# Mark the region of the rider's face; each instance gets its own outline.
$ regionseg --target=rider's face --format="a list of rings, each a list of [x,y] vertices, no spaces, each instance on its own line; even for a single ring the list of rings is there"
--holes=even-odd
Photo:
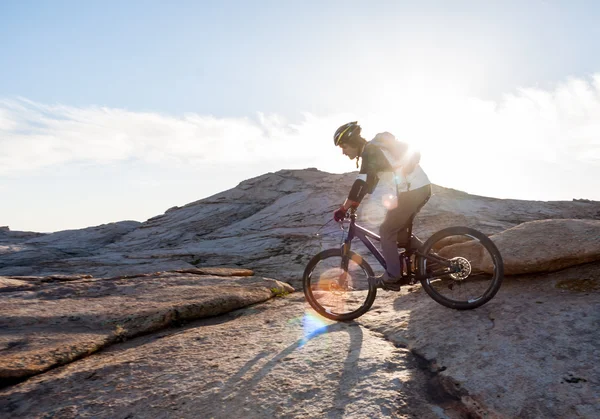
[[[343,154],[349,157],[349,159],[353,160],[354,159],[358,156],[359,151],[359,147],[350,145],[348,144],[341,145],[341,146]]]

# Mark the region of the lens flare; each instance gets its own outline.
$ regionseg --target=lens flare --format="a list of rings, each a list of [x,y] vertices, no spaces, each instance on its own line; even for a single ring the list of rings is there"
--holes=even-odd
[[[389,195],[384,195],[382,198],[382,204],[388,211],[397,207],[397,197],[391,194],[387,194]]]
[[[299,345],[300,348],[311,339],[317,336],[327,332],[328,326],[333,322],[328,322],[323,318],[315,313],[309,312],[304,314],[302,319],[303,333],[303,337]]]

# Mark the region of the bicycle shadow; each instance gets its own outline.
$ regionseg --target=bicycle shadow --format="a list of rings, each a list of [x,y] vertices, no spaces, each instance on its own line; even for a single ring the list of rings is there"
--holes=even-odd
[[[335,409],[343,405],[356,383],[350,376],[355,375],[363,344],[363,332],[359,323],[351,322],[349,323],[335,323],[317,327],[309,324],[305,324],[305,335],[268,360],[256,371],[248,375],[263,359],[272,355],[271,351],[262,351],[244,364],[237,373],[233,375],[225,382],[219,395],[222,400],[241,394],[250,394],[253,388],[262,381],[267,379],[270,372],[282,362],[310,343],[314,339],[321,336],[341,332],[347,332],[350,339],[343,363],[344,367],[337,381],[335,394],[332,401],[331,407],[326,417],[330,419],[343,417],[343,410]],[[316,390],[301,392],[294,389],[294,397],[287,403],[295,403],[298,399],[305,400],[318,395]],[[226,405],[214,406],[211,415],[226,417],[234,413],[229,410]],[[310,316],[305,315],[303,321],[305,323],[310,323]],[[307,364],[306,374],[310,374],[311,365]],[[340,357],[345,356],[340,351]]]

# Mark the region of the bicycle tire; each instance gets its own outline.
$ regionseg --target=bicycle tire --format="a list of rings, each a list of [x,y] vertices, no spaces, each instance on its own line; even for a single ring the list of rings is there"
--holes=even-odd
[[[327,292],[331,290],[324,290],[320,288],[322,280],[314,275],[316,269],[322,261],[325,266],[325,261],[339,267],[342,263],[342,249],[328,249],[319,253],[312,258],[307,265],[303,274],[303,288],[305,297],[307,301],[314,310],[321,315],[329,319],[339,321],[349,321],[358,318],[370,309],[376,297],[377,288],[368,281],[368,277],[373,275],[373,270],[366,260],[353,251],[349,251],[347,257],[348,263],[352,263],[361,269],[367,279],[363,285],[366,289],[356,291],[352,290],[341,290],[340,294],[353,292],[352,298],[362,300],[362,295],[367,291],[363,303],[355,309],[345,312],[336,312],[329,308],[323,306],[320,302],[322,298],[318,298],[315,294],[321,291]],[[343,273],[348,273],[348,266],[345,268],[339,268]],[[333,260],[333,258],[339,258],[339,263]],[[336,294],[332,291],[331,294]]]
[[[504,275],[504,267],[502,258],[498,249],[492,241],[484,234],[472,228],[466,227],[450,227],[437,232],[426,241],[421,249],[422,254],[427,255],[435,253],[432,249],[436,244],[453,236],[464,236],[478,240],[480,245],[489,253],[489,257],[493,267],[489,284],[483,293],[475,298],[469,298],[465,300],[458,300],[446,297],[439,290],[447,287],[439,286],[437,290],[433,283],[441,278],[432,278],[427,276],[427,259],[419,255],[417,264],[420,277],[420,281],[424,289],[431,298],[443,306],[454,309],[461,310],[473,309],[481,306],[491,300],[496,294],[500,288]],[[465,278],[458,280],[451,278],[448,281],[458,285],[457,289],[468,283],[464,280],[469,278],[470,274]],[[457,242],[453,246],[459,246],[465,243]],[[451,273],[444,278],[452,277]],[[460,249],[456,251],[460,254]],[[469,273],[471,268],[469,264]]]

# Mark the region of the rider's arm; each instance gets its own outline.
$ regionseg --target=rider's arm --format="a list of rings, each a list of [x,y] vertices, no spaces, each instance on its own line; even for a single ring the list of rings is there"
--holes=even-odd
[[[382,152],[377,148],[367,146],[364,151],[361,157],[362,161],[360,170],[356,180],[353,184],[346,200],[343,205],[345,209],[353,208],[357,208],[365,195],[373,192],[379,180],[377,173],[382,170],[381,166],[381,160],[378,155]]]

